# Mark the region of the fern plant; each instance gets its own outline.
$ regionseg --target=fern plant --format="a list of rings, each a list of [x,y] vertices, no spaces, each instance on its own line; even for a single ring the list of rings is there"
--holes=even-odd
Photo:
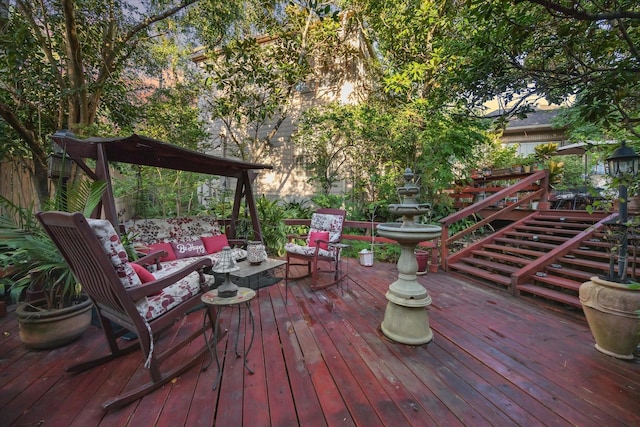
[[[0,268],[13,272],[10,276],[11,284],[9,291],[14,303],[21,300],[27,288],[42,290],[46,303],[44,308],[48,310],[67,307],[72,304],[81,289],[67,264],[55,245],[38,221],[34,213],[34,206],[22,207],[15,204],[6,198],[0,196]],[[93,182],[83,181],[57,193],[51,203],[45,208],[50,210],[79,211],[89,217],[99,203],[107,185],[100,181]]]

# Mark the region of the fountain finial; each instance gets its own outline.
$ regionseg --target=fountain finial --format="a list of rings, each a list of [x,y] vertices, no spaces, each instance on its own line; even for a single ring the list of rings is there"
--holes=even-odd
[[[414,177],[415,175],[411,169],[412,168],[406,168],[404,174],[405,183],[403,186],[396,188],[398,193],[401,198],[401,204],[392,204],[387,207],[392,214],[402,215],[402,219],[403,227],[413,227],[415,224],[415,218],[413,217],[429,213],[431,209],[431,204],[427,203],[421,204],[417,202],[416,198],[421,188],[413,182]]]
[[[412,168],[406,168],[403,175],[405,180],[405,184],[397,189],[399,195],[402,196],[402,204],[407,205],[417,204],[415,197],[419,192],[419,188],[413,181],[415,175],[411,169]]]

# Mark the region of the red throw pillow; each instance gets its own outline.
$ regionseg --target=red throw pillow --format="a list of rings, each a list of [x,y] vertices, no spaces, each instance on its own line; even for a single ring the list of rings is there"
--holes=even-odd
[[[160,259],[161,262],[168,261],[172,261],[177,259],[172,247],[170,243],[157,243],[146,246],[148,247],[144,249],[138,249],[144,253],[151,253],[162,250],[167,252],[167,256]]]
[[[204,243],[205,248],[207,253],[210,254],[220,252],[226,246],[230,246],[226,234],[221,234],[215,236],[201,237],[201,239]]]
[[[309,238],[309,246],[311,247],[315,247],[316,245],[316,240],[321,240],[328,241],[329,239],[329,232],[326,232],[314,231],[310,233]],[[320,249],[328,250],[328,243],[323,243],[322,241],[319,245]]]
[[[180,242],[171,242],[175,255],[178,259],[201,256],[206,255],[206,252],[203,240],[199,239],[194,241]]]
[[[141,265],[136,263],[129,263],[129,264],[133,269],[138,276],[140,280],[143,284],[149,282],[154,281],[155,277],[147,270]]]

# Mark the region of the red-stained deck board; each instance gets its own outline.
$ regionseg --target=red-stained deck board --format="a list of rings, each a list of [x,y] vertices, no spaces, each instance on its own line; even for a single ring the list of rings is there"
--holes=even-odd
[[[4,333],[0,339],[0,424],[10,426],[36,425],[87,426],[187,425],[191,426],[402,425],[413,426],[436,425],[619,426],[640,425],[640,360],[626,362],[602,355],[593,348],[593,340],[581,313],[576,309],[536,305],[536,299],[511,297],[502,287],[480,286],[446,273],[430,273],[417,279],[428,289],[432,302],[428,310],[434,341],[423,346],[407,346],[386,338],[379,328],[388,302],[385,293],[398,274],[396,266],[377,262],[371,268],[345,258],[349,278],[341,284],[316,292],[309,290],[309,278],[290,282],[289,302],[285,304],[284,281],[259,291],[260,296],[252,301],[257,337],[247,360],[255,375],[250,375],[232,351],[226,354],[221,388],[215,391],[211,389],[216,373],[215,365],[203,372],[208,356],[172,383],[123,408],[104,414],[100,405],[110,397],[150,379],[140,350],[79,375],[63,372],[67,365],[107,353],[102,331],[93,327],[79,340],[63,348],[41,352],[27,351],[19,342],[14,312],[0,320],[0,327]],[[196,312],[159,339],[163,344],[201,327],[203,312]],[[231,329],[231,346],[235,340],[233,320],[224,317],[224,329]],[[183,358],[195,351],[203,339],[176,355]]]
[[[467,424],[482,425],[489,425],[493,424],[484,417],[489,410],[494,410],[490,407],[475,409],[469,402],[464,400],[458,393],[454,386],[462,387],[466,385],[457,382],[457,378],[451,375],[446,376],[441,366],[435,366],[428,370],[425,369],[425,363],[429,364],[433,359],[429,357],[424,357],[423,360],[416,360],[415,356],[416,347],[395,343],[391,345],[392,354],[396,357],[403,356],[407,367],[422,383],[427,388],[433,392],[436,398],[444,403],[450,411],[452,411],[458,419]],[[495,419],[501,419],[500,414],[496,414]],[[379,319],[383,320],[382,314]],[[445,377],[440,377],[439,373]]]
[[[228,425],[242,425],[242,403],[243,385],[244,379],[244,375],[250,375],[245,370],[242,357],[237,357],[235,353],[236,333],[238,327],[238,308],[235,306],[225,308],[221,313],[221,319],[228,328],[227,336],[219,343],[217,351],[222,371],[222,375],[218,392],[218,408],[216,412],[216,420],[221,419],[227,420]],[[215,362],[211,365],[212,380],[212,386],[215,379],[216,367]],[[244,321],[246,314],[246,308],[241,308],[242,321]],[[244,351],[244,346],[239,344],[238,351],[242,355]],[[243,340],[244,332],[242,328],[239,339]]]
[[[413,374],[408,366],[395,357],[397,348],[404,350],[412,347],[396,343],[386,338],[382,333],[379,326],[384,317],[384,310],[386,302],[368,292],[353,292],[357,287],[349,288],[345,293],[335,292],[342,297],[334,299],[341,309],[336,311],[343,313],[348,313],[348,319],[353,322],[357,312],[360,322],[352,323],[361,337],[365,338],[366,344],[372,348],[384,364],[390,368],[387,378],[391,378],[386,390],[407,392],[397,398],[397,406],[401,408],[408,420],[412,420],[414,425],[418,425],[430,418],[433,423],[442,423],[448,425],[457,425],[461,422],[456,415],[448,408],[442,402],[428,387]],[[370,289],[374,286],[381,286],[386,287],[395,280],[396,275],[367,275],[365,289]],[[373,272],[373,269],[365,269],[366,272]]]
[[[543,377],[538,381],[543,384],[548,380],[556,386],[567,391],[566,395],[575,397],[573,401],[567,403],[575,407],[583,406],[581,399],[589,402],[592,408],[592,417],[609,422],[615,421],[610,418],[610,405],[602,403],[601,399],[594,399],[592,389],[596,387],[607,390],[612,393],[621,393],[621,404],[625,407],[634,404],[634,396],[624,391],[620,384],[624,378],[602,372],[603,376],[596,386],[592,381],[579,375],[586,369],[592,368],[596,370],[602,369],[599,365],[587,360],[583,359],[582,363],[576,363],[572,354],[578,357],[585,349],[578,348],[584,346],[588,339],[578,340],[569,339],[558,332],[558,328],[548,327],[538,331],[533,328],[525,333],[505,327],[501,328],[498,323],[479,316],[466,316],[461,313],[452,317],[455,327],[467,329],[474,337],[488,337],[490,344],[502,349],[505,356],[527,367],[531,367],[534,374]],[[518,340],[523,336],[536,336],[550,343],[545,352],[540,352],[536,342],[531,342],[527,345],[520,344]],[[616,414],[615,418],[619,420],[624,419],[625,415],[623,410]],[[640,388],[640,383],[630,384],[631,388]],[[527,369],[516,367],[518,372],[526,372]],[[499,328],[501,332],[495,331]]]
[[[269,408],[268,393],[266,375],[266,365],[272,361],[265,360],[264,351],[265,346],[262,341],[263,335],[270,335],[270,333],[262,334],[262,306],[268,309],[270,306],[270,297],[265,289],[260,289],[257,297],[251,302],[252,310],[254,315],[255,335],[253,345],[249,353],[248,362],[249,366],[253,369],[254,375],[244,375],[243,418],[244,425],[253,425],[257,426],[269,419]],[[264,302],[260,301],[265,298]]]
[[[365,424],[369,426],[384,425],[384,423],[393,421],[381,418],[367,397],[371,389],[382,391],[368,369],[365,375],[355,376],[349,367],[354,364],[362,364],[362,359],[357,360],[349,354],[354,351],[351,342],[337,330],[343,326],[327,315],[331,311],[326,308],[334,303],[327,299],[315,304],[309,304],[312,312],[307,314],[314,320],[309,322],[309,326],[319,347],[323,349],[322,354],[335,383],[340,384],[340,391],[347,407],[356,424]],[[297,298],[305,298],[301,288],[295,288],[293,292]],[[380,401],[384,402],[389,400],[386,393],[382,393]],[[337,349],[335,345],[339,345],[342,351]],[[365,380],[370,380],[363,384],[359,383]],[[353,363],[349,364],[350,359]]]
[[[288,352],[290,358],[295,359],[296,352],[289,350],[290,347],[283,345],[286,340],[282,339],[281,333],[289,334],[286,327],[283,332],[279,331],[273,304],[279,302],[280,294],[277,287],[272,286],[261,290],[258,313],[262,326],[262,330],[258,337],[258,342],[262,344],[265,374],[265,389],[271,425],[285,427],[298,425],[294,397],[297,393],[292,392],[292,383],[282,379],[299,374],[308,375],[302,362],[298,363],[292,362],[288,364],[284,361]],[[305,381],[301,381],[297,392],[304,398],[308,391],[313,394],[307,399],[309,404],[315,403],[314,407],[317,414],[321,415],[320,407],[312,387],[304,387]],[[286,309],[280,308],[279,313],[286,315]],[[311,405],[307,411],[312,412]]]
[[[304,364],[310,375],[310,379],[321,407],[324,418],[329,425],[340,423],[344,425],[353,425],[352,418],[336,384],[323,358],[322,351],[318,346],[309,328],[309,323],[315,321],[310,315],[310,304],[317,304],[317,300],[311,300],[294,296],[296,303],[286,307],[290,318],[290,326],[295,334],[301,353],[299,357],[303,357]],[[303,378],[292,377],[292,382]],[[296,293],[295,287],[289,291]]]
[[[452,334],[454,329],[458,345],[463,339],[477,349],[473,355],[510,381],[515,385],[530,394],[553,412],[550,418],[542,421],[546,423],[551,422],[556,418],[562,418],[575,425],[593,425],[593,415],[589,416],[580,411],[576,397],[567,393],[556,385],[550,380],[537,373],[537,366],[527,366],[528,362],[515,360],[501,349],[495,349],[490,347],[470,333],[461,329],[459,325],[449,321],[442,320],[437,323],[439,329]],[[553,392],[558,390],[560,393]]]

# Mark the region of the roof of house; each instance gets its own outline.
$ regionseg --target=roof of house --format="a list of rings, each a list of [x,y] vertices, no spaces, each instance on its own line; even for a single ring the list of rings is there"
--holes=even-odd
[[[558,109],[537,109],[537,110],[527,113],[525,118],[514,117],[510,119],[505,131],[505,132],[526,129],[539,128],[543,127],[549,129],[553,128],[553,119],[559,114],[560,110]]]

